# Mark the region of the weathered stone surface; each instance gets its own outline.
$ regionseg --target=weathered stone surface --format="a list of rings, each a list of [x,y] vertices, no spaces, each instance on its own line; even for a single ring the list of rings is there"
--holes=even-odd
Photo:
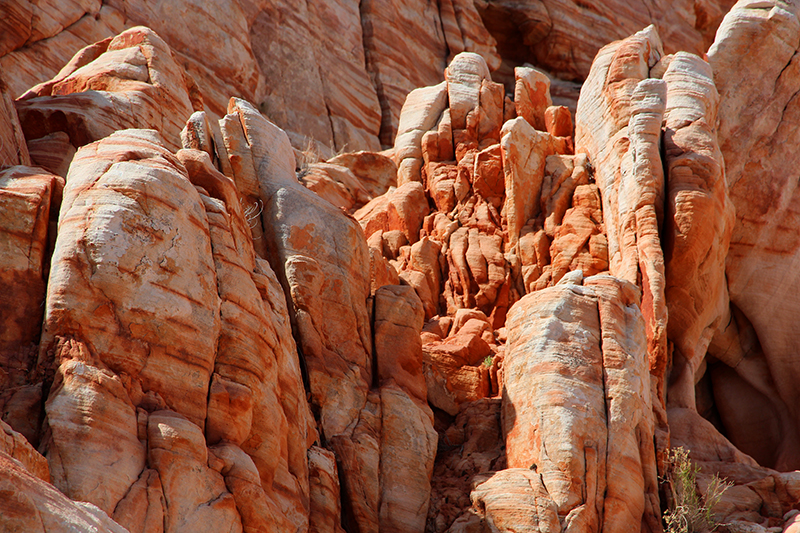
[[[501,532],[524,531],[540,531],[545,532],[561,530],[556,505],[550,497],[542,475],[533,470],[525,468],[510,468],[502,471],[477,476],[474,480],[474,489],[471,494],[474,507],[480,510],[480,517],[490,528]],[[463,531],[457,522],[449,531],[455,532]],[[459,521],[465,522],[463,518]]]
[[[537,216],[540,212],[540,201],[545,170],[546,158],[554,153],[546,140],[547,134],[538,132],[521,116],[503,125],[501,146],[503,153],[503,165],[505,176],[505,187],[507,198],[504,208],[504,214],[508,224],[508,240],[510,248],[516,244],[521,230],[528,220]]]
[[[0,167],[23,165],[30,166],[31,162],[24,136],[10,90],[4,80],[0,77],[0,122],[2,126],[0,130]]]
[[[424,532],[430,497],[430,480],[432,475],[437,446],[437,434],[433,428],[432,413],[427,405],[421,406],[416,399],[394,384],[382,386],[380,393],[383,432],[380,451],[381,490],[379,515],[380,531],[398,533],[407,531],[419,533]]]
[[[299,181],[309,189],[313,191],[333,205],[347,211],[351,212],[361,207],[369,201],[370,197],[357,178],[347,167],[326,163],[313,163],[299,173]]]
[[[330,159],[328,163],[343,166],[350,169],[370,196],[374,198],[387,192],[393,186],[397,185],[397,166],[393,160],[382,153],[365,151],[343,153]]]
[[[127,130],[80,149],[71,167],[61,209],[59,231],[51,267],[40,360],[47,368],[54,353],[56,366],[61,363],[61,351],[70,351],[73,343],[84,345],[89,352],[117,374],[127,374],[139,395],[150,395],[202,426],[206,417],[206,400],[220,326],[219,303],[206,214],[197,191],[188,180],[180,162],[162,146],[156,132],[144,130]],[[167,200],[176,196],[184,199],[180,204]],[[132,399],[137,406],[142,399]]]
[[[145,466],[146,449],[138,438],[138,425],[136,408],[129,399],[121,380],[111,372],[94,366],[88,347],[73,341],[70,347],[60,349],[61,362],[45,406],[46,416],[44,424],[48,431],[42,444],[50,466],[53,484],[73,500],[91,502],[111,516]]]
[[[366,409],[368,391],[372,382],[372,335],[367,310],[367,299],[371,292],[370,256],[364,236],[357,222],[303,187],[295,178],[293,153],[286,134],[264,118],[249,104],[241,100],[231,99],[229,118],[220,122],[229,155],[245,148],[249,153],[249,167],[242,165],[234,171],[234,181],[257,178],[264,209],[262,216],[270,257],[286,292],[292,321],[305,362],[310,384],[312,405],[319,409],[321,429],[327,439],[339,438],[342,442],[333,448],[353,450],[353,460],[342,464],[345,492],[352,494],[355,486],[377,482],[377,472],[365,471],[359,466],[365,452],[355,449],[358,445],[357,424]],[[362,527],[377,526],[377,516],[368,512],[355,519]]]
[[[481,0],[475,3],[487,28],[497,41],[497,50],[504,60],[502,71],[507,70],[511,78],[513,65],[529,62],[567,80],[581,80],[587,77],[598,50],[609,42],[627,37],[650,24],[654,24],[664,39],[668,53],[684,50],[701,55],[714,40],[714,34],[724,15],[736,1],[732,0],[701,2],[690,0],[645,2],[636,0],[616,0],[592,5],[566,0],[540,0],[520,2],[508,0],[493,1]]]
[[[208,193],[201,196],[209,222],[210,235],[217,276],[217,287],[220,298],[221,327],[209,395],[205,432],[208,444],[215,444],[221,440],[240,446],[248,457],[242,460],[251,461],[257,474],[258,496],[249,499],[248,505],[258,509],[278,506],[267,512],[278,524],[283,513],[299,525],[306,524],[308,484],[306,450],[317,437],[306,402],[294,343],[291,337],[285,301],[275,274],[266,262],[256,257],[247,223],[233,181],[215,170],[205,152],[181,149],[176,156],[184,165],[192,182]],[[244,528],[255,528],[243,514]],[[233,492],[237,502],[242,498]]]
[[[34,5],[29,2],[10,2],[1,6],[4,11],[2,19],[4,26],[0,62],[4,72],[14,72],[7,80],[15,98],[32,86],[56,75],[78,50],[97,41],[113,36],[124,30],[124,17],[115,9],[94,0],[60,3],[56,6],[51,2]]]
[[[665,116],[665,161],[668,174],[666,231],[664,244],[666,283],[665,293],[669,312],[668,335],[674,344],[669,401],[670,405],[694,407],[697,375],[712,337],[718,329],[725,327],[724,320],[729,317],[727,287],[724,264],[734,218],[733,206],[728,196],[724,175],[725,164],[717,140],[716,128],[719,97],[713,83],[711,67],[699,57],[681,52],[672,57],[663,78],[667,85],[667,104]]]
[[[164,532],[205,529],[229,532],[242,532],[242,525],[234,498],[228,491],[222,475],[209,467],[209,452],[201,429],[186,418],[172,411],[162,410],[150,414],[147,421],[148,463],[158,474],[167,506],[164,515]]]
[[[424,312],[421,301],[412,287],[396,285],[382,287],[375,292],[374,331],[374,339],[377,368],[377,376],[381,385],[393,383],[422,406],[427,406],[427,391],[423,370],[422,344],[419,337],[424,321]]]
[[[637,289],[633,285],[606,275],[587,278],[582,286],[566,279],[554,287],[526,296],[511,309],[507,324],[509,334],[504,366],[503,424],[509,468],[529,468],[540,475],[562,523],[572,527],[597,528],[602,517],[603,528],[623,532],[633,523],[644,523],[651,530],[657,530],[660,513],[653,441],[653,421],[643,316],[639,309]]]
[[[451,56],[462,51],[474,52],[484,55],[494,68],[500,63],[493,51],[493,40],[478,22],[472,2],[462,0],[448,0],[438,5],[420,2],[395,2],[391,0],[370,0],[361,4],[367,65],[374,78],[382,109],[381,143],[388,146],[402,130],[400,124],[400,110],[409,91],[418,87],[434,84],[442,80],[442,72]],[[411,44],[417,36],[424,36],[424,42]],[[398,47],[396,43],[408,43]]]
[[[437,85],[415,89],[408,94],[402,106],[394,144],[394,156],[398,166],[397,185],[402,185],[409,181],[422,181],[421,174],[423,153],[422,148],[423,135],[436,125],[447,105],[448,95],[448,85],[445,81]]]
[[[381,108],[379,96],[366,68],[367,58],[364,46],[366,35],[362,28],[360,7],[352,2],[305,2],[293,4],[277,1],[267,1],[255,5],[241,4],[246,16],[242,22],[248,29],[246,40],[251,46],[255,64],[260,72],[258,89],[252,94],[232,90],[221,95],[219,115],[223,115],[226,98],[235,94],[259,103],[265,114],[286,130],[296,148],[305,149],[309,138],[318,141],[318,146],[325,150],[355,149],[379,150],[378,134],[381,124]],[[298,84],[306,90],[297,91]]]
[[[449,529],[456,519],[471,507],[470,494],[473,487],[472,481],[474,476],[501,469],[505,466],[504,442],[502,436],[499,398],[487,398],[463,405],[452,423],[448,425],[438,422],[436,428],[439,434],[439,449],[432,482],[431,505],[429,509],[427,530],[441,533]]]
[[[551,265],[549,275],[551,279],[548,283],[558,283],[567,272],[581,270],[587,277],[605,271],[608,267],[608,248],[603,221],[600,196],[597,186],[593,184],[576,186],[572,201],[572,207],[566,211],[560,224],[554,233],[550,251]]]
[[[50,473],[48,464],[46,459],[32,447],[28,441],[19,433],[15,431],[6,423],[0,420],[0,451],[8,457],[20,463],[24,469],[31,475],[45,482],[50,482]]]
[[[22,166],[15,166],[0,171],[0,281],[4,288],[0,297],[0,306],[3,310],[0,328],[0,411],[4,420],[34,443],[38,441],[40,389],[35,390],[30,387],[26,376],[35,366],[38,342],[40,337],[50,245],[50,239],[54,237],[51,226],[52,220],[56,217],[63,180],[40,169]]]
[[[129,531],[113,521],[102,511],[92,504],[72,501],[57,490],[53,486],[29,473],[5,453],[0,453],[0,492],[4,496],[0,501],[0,527],[6,531],[22,531],[34,533],[43,533],[59,531],[95,531],[99,533],[125,533]]]
[[[525,119],[531,126],[540,131],[547,131],[545,124],[545,112],[552,104],[550,96],[550,79],[542,72],[534,68],[518,67],[514,71],[515,79],[514,102],[517,116]]]
[[[290,309],[309,372],[314,401],[322,408],[322,426],[328,436],[343,434],[363,406],[371,374],[371,345],[366,303],[370,290],[369,262],[366,242],[357,223],[303,187],[294,177],[293,153],[285,134],[261,116],[253,107],[241,100],[232,100],[230,110],[238,118],[239,132],[227,128],[229,123],[223,124],[223,134],[229,137],[245,135],[250,145],[258,174],[264,208],[262,219],[266,229],[273,260],[286,291],[291,295]],[[330,321],[331,306],[341,307],[335,314],[340,320]],[[341,379],[346,379],[352,386],[342,387]],[[338,251],[347,252],[350,256],[340,255]]]
[[[160,131],[167,147],[174,150],[180,147],[179,134],[197,102],[192,101],[192,82],[186,79],[166,43],[149,28],[137,27],[90,46],[91,50],[82,50],[55,78],[31,89],[17,105],[27,139],[36,139],[58,131],[66,131],[73,146],[81,146],[103,138],[120,129],[133,128],[151,128]]]
[[[730,328],[719,350],[712,351],[729,365],[757,390],[767,387],[769,400],[756,410],[741,396],[726,394],[725,426],[735,427],[740,424],[739,417],[758,412],[755,418],[762,421],[762,430],[773,435],[771,444],[749,445],[737,438],[734,443],[759,456],[775,455],[768,465],[783,470],[800,468],[797,446],[788,443],[796,442],[800,421],[797,408],[797,367],[790,354],[797,352],[798,340],[793,323],[800,310],[794,295],[798,289],[795,263],[800,253],[800,240],[795,229],[800,221],[797,209],[797,154],[788,148],[798,143],[798,131],[792,126],[799,108],[795,95],[800,87],[797,52],[800,47],[800,25],[797,6],[780,1],[741,2],[727,15],[709,52],[709,60],[720,97],[718,137],[726,171],[725,177],[736,214],[726,267],[731,303],[746,317],[740,326]],[[754,349],[747,337],[749,329],[758,341],[754,350],[763,350],[763,359],[758,365],[768,373],[757,374],[740,366],[745,351]],[[745,51],[748,59],[739,63],[734,59]]]
[[[418,182],[407,182],[399,187],[376,198],[354,213],[354,217],[359,221],[368,239],[378,230],[385,232],[401,231],[405,237],[407,242],[413,244],[418,241],[423,220],[429,211],[424,187]]]
[[[595,176],[603,201],[603,210],[608,242],[609,268],[611,274],[633,283],[641,283],[643,290],[642,310],[647,325],[650,368],[659,404],[663,405],[667,365],[667,311],[665,299],[664,261],[659,234],[663,213],[665,186],[659,147],[662,120],[666,102],[666,84],[661,80],[649,79],[650,71],[663,55],[661,42],[655,28],[651,26],[626,39],[610,44],[600,50],[581,93],[576,118],[576,151],[587,153],[595,168]]]
[[[309,449],[310,497],[309,533],[343,533],[344,531],[341,526],[341,504],[338,474],[336,464],[336,459],[333,452],[315,446]]]

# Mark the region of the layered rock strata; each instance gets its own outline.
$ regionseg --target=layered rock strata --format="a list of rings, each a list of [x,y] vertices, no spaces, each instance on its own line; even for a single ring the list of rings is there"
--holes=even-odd
[[[208,68],[227,60],[226,81],[210,91],[198,88],[180,67],[208,82],[186,39],[175,53],[149,28],[134,28],[85,48],[56,76],[11,106],[5,95],[0,171],[0,272],[4,285],[0,354],[0,477],[3,528],[32,530],[165,531],[662,531],[661,511],[673,505],[667,450],[682,445],[700,468],[697,487],[702,495],[717,474],[735,483],[712,511],[728,531],[766,531],[796,527],[797,475],[794,465],[791,348],[791,176],[777,171],[789,155],[797,17],[791,3],[742,1],[726,18],[707,60],[687,52],[665,55],[678,39],[669,30],[663,46],[654,26],[602,48],[589,72],[574,120],[568,108],[552,104],[560,83],[533,67],[501,67],[473,3],[452,1],[412,12],[382,4],[283,7],[230,4],[232,19],[257,21],[247,30],[262,37],[278,12],[288,22],[257,45],[275,51],[312,20],[331,19],[330,27],[316,29],[300,60],[335,42],[338,29],[366,20],[362,36],[323,73],[309,60],[302,70],[325,88],[295,110],[280,93],[256,106],[239,97],[203,112],[203,96],[236,85],[261,95],[261,74],[248,63],[248,42],[227,43]],[[388,12],[418,28],[439,19],[449,63],[440,84],[413,90],[398,116],[386,100],[402,95],[385,64],[414,60],[387,47],[374,54]],[[282,110],[315,124],[323,102],[323,133],[344,144],[397,134],[391,151],[347,153],[321,162],[318,147],[297,152],[298,139],[264,116]],[[733,73],[747,35],[762,54],[767,75],[740,83]],[[74,28],[106,24],[116,8],[69,5]],[[117,5],[123,22],[168,14],[172,4]],[[67,36],[57,19],[42,35],[7,33],[16,45]],[[348,84],[359,77],[362,53],[376,86],[348,92]],[[766,265],[770,308],[753,282],[755,265]],[[140,103],[146,119],[112,107],[124,101]],[[216,29],[223,34],[239,27],[225,20]],[[363,122],[342,118],[355,108]],[[708,19],[689,24],[703,34]],[[276,79],[285,65],[268,66]],[[711,18],[707,4],[694,14]]]

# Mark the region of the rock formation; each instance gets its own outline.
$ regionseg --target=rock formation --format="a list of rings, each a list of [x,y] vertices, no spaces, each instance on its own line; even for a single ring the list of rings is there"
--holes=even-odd
[[[0,527],[3,531],[216,532],[664,532],[679,501],[670,449],[688,449],[700,505],[721,477],[732,484],[709,510],[720,531],[793,531],[799,526],[800,456],[795,386],[797,260],[795,96],[799,88],[800,12],[790,0],[662,3],[611,2],[599,7],[563,1],[300,2],[232,0],[217,6],[169,2],[85,1],[60,5],[17,1],[0,5],[0,281]]]

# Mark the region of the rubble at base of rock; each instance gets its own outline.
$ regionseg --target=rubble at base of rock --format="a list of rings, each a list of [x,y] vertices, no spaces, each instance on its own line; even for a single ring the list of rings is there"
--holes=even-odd
[[[594,8],[555,0],[410,2],[225,2],[217,12],[182,1],[7,2],[0,14],[0,282],[0,531],[403,533],[672,532],[663,514],[675,506],[668,454],[678,446],[689,451],[700,506],[720,478],[730,483],[707,516],[722,533],[799,531],[800,485],[797,338],[797,177],[800,8],[788,0],[654,3],[647,18],[624,0]],[[574,87],[560,77],[582,81],[579,98],[563,99]]]

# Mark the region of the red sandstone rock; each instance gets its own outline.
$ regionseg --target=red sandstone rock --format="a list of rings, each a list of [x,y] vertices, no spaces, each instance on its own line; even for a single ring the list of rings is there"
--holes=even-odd
[[[583,287],[564,280],[553,288],[527,295],[512,308],[508,322],[508,350],[505,360],[504,430],[509,468],[529,468],[540,475],[547,494],[543,497],[552,501],[562,524],[591,530],[599,525],[621,531],[641,522],[651,530],[658,530],[660,513],[653,443],[653,421],[647,365],[644,320],[639,310],[637,289],[633,285],[608,276],[597,276],[585,279]]]
[[[664,260],[658,231],[663,220],[664,178],[659,149],[662,119],[666,103],[666,85],[662,80],[648,79],[651,71],[663,54],[660,40],[654,27],[649,27],[626,39],[608,45],[599,52],[582,90],[576,117],[576,150],[586,152],[596,169],[595,176],[603,201],[604,222],[607,230],[609,267],[610,273],[635,284],[641,282],[643,289],[642,311],[647,325],[650,366],[659,405],[663,405],[667,365],[667,346],[666,342],[667,312],[665,299]]]
[[[757,443],[749,444],[737,434],[734,443],[748,453],[765,457],[768,465],[783,470],[800,468],[800,456],[796,445],[799,423],[797,405],[797,369],[788,355],[797,351],[798,341],[792,323],[799,310],[795,297],[798,287],[794,263],[800,252],[800,242],[794,229],[800,220],[795,206],[798,193],[795,152],[789,148],[797,143],[797,133],[792,126],[799,106],[793,96],[800,87],[800,77],[793,59],[800,43],[797,6],[780,1],[740,3],[727,15],[709,52],[709,60],[720,97],[718,139],[725,165],[727,187],[736,213],[726,265],[726,273],[733,313],[740,311],[745,320],[722,318],[730,327],[712,354],[717,355],[741,377],[735,386],[722,384],[735,378],[729,375],[718,382],[726,389],[725,426],[735,427],[750,419],[752,434],[771,434],[771,444]],[[746,50],[748,59],[739,63],[735,58]],[[756,355],[740,366],[749,351]]]
[[[333,205],[347,211],[351,212],[366,204],[369,200],[368,193],[361,185],[358,179],[348,168],[327,163],[315,163],[302,170],[299,178],[300,182]]]
[[[417,242],[424,217],[428,214],[428,208],[423,186],[417,182],[407,182],[398,188],[388,192],[374,199],[354,213],[354,217],[360,222],[365,234],[368,238],[376,231],[388,232],[393,231],[401,231],[405,237],[407,242],[412,244]]]
[[[32,533],[75,530],[82,531],[96,531],[100,533],[122,533],[129,531],[113,521],[102,511],[92,504],[72,501],[46,482],[32,475],[5,453],[0,453],[0,490],[5,495],[0,501],[0,527],[7,531],[24,531]]]
[[[770,268],[783,273],[793,259],[791,242],[766,235],[787,249],[778,251],[748,242],[753,216],[787,218],[760,205],[790,142],[792,68],[768,69],[769,98],[748,81],[742,90],[730,82],[742,31],[780,35],[793,46],[763,50],[765,59],[793,51],[795,13],[789,4],[740,6],[726,23],[712,55],[723,98],[753,129],[722,116],[718,150],[715,125],[716,98],[708,64],[686,52],[663,58],[651,29],[602,50],[585,88],[577,119],[580,155],[574,155],[564,112],[527,113],[549,133],[536,132],[489,74],[493,44],[467,42],[481,32],[471,2],[444,1],[421,16],[436,12],[450,54],[472,47],[483,55],[457,55],[444,85],[419,91],[399,122],[407,126],[394,147],[403,186],[375,200],[363,219],[368,241],[353,220],[300,187],[287,137],[243,101],[234,101],[220,129],[201,112],[193,115],[180,137],[185,150],[173,156],[153,132],[119,132],[79,151],[70,169],[38,367],[31,371],[40,318],[25,319],[27,352],[14,352],[0,374],[1,414],[47,454],[55,483],[72,497],[91,500],[131,531],[192,530],[324,530],[449,531],[584,528],[660,530],[653,443],[655,406],[663,449],[668,421],[673,445],[684,445],[702,466],[701,492],[714,472],[737,481],[717,511],[730,528],[793,526],[789,512],[799,496],[797,473],[776,473],[755,463],[788,468],[794,458],[790,347],[791,290],[773,313],[747,281],[762,249],[778,257]],[[374,139],[375,109],[369,85],[331,112],[349,84],[339,72],[360,69],[360,42],[350,41],[356,53],[344,65],[322,73],[312,61],[303,70],[326,89],[299,113],[336,139]],[[16,166],[6,197],[37,211],[21,240],[36,260],[22,269],[38,281],[47,271],[46,202],[57,202],[60,179]],[[360,191],[359,175],[380,195],[394,170],[386,156],[346,156],[324,168]],[[315,43],[333,43],[335,32],[361,16],[350,6],[313,4],[294,11],[279,40],[311,20],[338,19],[312,36]],[[31,159],[58,174],[65,174],[75,151],[70,135],[57,131],[30,142]],[[100,45],[83,50],[66,70],[68,84],[95,83],[84,71],[126,69]],[[723,264],[730,224],[722,155],[731,160],[733,199],[739,213],[728,270],[734,304],[728,308]],[[220,29],[264,36],[271,23],[261,6],[236,4],[231,10],[237,23]],[[91,5],[62,18],[101,28],[110,8]],[[313,427],[291,325],[307,362],[311,401],[320,416],[320,433]],[[511,428],[507,444],[481,406],[502,402]],[[518,366],[539,356],[558,369],[556,384]],[[42,42],[64,36],[58,17],[32,25]],[[241,65],[221,66],[231,47],[212,62],[235,77],[251,68],[245,38]],[[42,461],[15,433],[3,441],[40,468]],[[187,334],[165,331],[178,313],[196,322]],[[32,317],[42,293],[26,289],[20,308]],[[507,445],[511,467],[533,457],[538,470],[505,468],[500,450]],[[642,306],[635,287],[608,276],[582,277],[609,268],[644,292]],[[553,309],[519,319],[531,301],[549,303]],[[153,6],[143,1],[125,16],[147,17]],[[369,66],[384,83],[389,81],[386,64]],[[5,224],[17,245],[16,214]],[[556,320],[559,324],[532,328],[526,321]],[[563,409],[588,389],[591,400]],[[506,310],[527,292],[511,313],[506,337]],[[1,260],[15,265],[19,255],[9,251]],[[536,416],[537,411],[562,410],[561,416]],[[377,171],[355,172],[368,159]],[[663,398],[680,408],[659,411]],[[236,26],[255,18],[257,29]],[[423,317],[434,318],[419,337]],[[273,75],[290,69],[277,61]],[[537,157],[530,173],[525,154]],[[13,488],[29,486],[17,475]],[[508,133],[529,128],[512,141]],[[768,133],[750,140],[752,129]]]
[[[575,80],[585,79],[599,49],[612,41],[624,38],[653,23],[663,37],[669,54],[681,49],[701,55],[714,39],[714,34],[724,14],[735,2],[731,0],[704,2],[685,0],[674,2],[658,0],[648,4],[630,0],[615,0],[593,5],[565,0],[543,0],[520,2],[508,0],[493,1],[481,0],[475,3],[487,28],[497,41],[497,50],[505,61],[501,70],[507,70],[510,78],[512,66],[528,61],[564,79]]]
[[[2,122],[2,127],[0,130],[0,167],[20,165],[26,165],[30,166],[31,162],[24,136],[17,114],[12,97],[4,80],[0,79],[0,122]]]
[[[315,446],[309,449],[310,489],[309,533],[337,533],[344,532],[341,526],[341,505],[338,474],[335,455],[329,451]]]
[[[387,192],[389,188],[397,185],[397,166],[394,161],[382,153],[363,151],[340,154],[330,159],[328,163],[340,165],[350,169],[370,196],[374,198]]]
[[[57,214],[63,180],[40,169],[15,165],[0,172],[0,236],[0,279],[4,288],[0,297],[0,306],[3,310],[3,324],[0,330],[0,407],[3,419],[32,442],[37,444],[40,419],[41,384],[31,384],[26,375],[34,369],[42,321],[51,239],[55,238],[52,224]]]
[[[724,176],[725,165],[716,137],[718,95],[714,86],[711,67],[698,57],[685,53],[679,53],[672,57],[664,76],[667,86],[665,156],[668,172],[667,189],[668,205],[666,223],[668,229],[664,245],[666,261],[666,296],[669,313],[668,335],[675,344],[668,403],[675,406],[692,407],[696,405],[694,384],[700,379],[697,375],[712,337],[729,316],[724,264],[733,224],[733,206],[728,196]]]
[[[550,80],[544,73],[533,68],[517,67],[515,71],[515,83],[514,100],[517,116],[525,119],[531,126],[540,131],[549,131],[545,126],[545,112],[552,104],[550,97]]]
[[[161,132],[169,149],[177,149],[180,145],[178,135],[198,102],[192,101],[191,82],[186,78],[165,42],[149,28],[137,27],[126,31],[113,38],[92,45],[92,49],[82,51],[55,78],[31,89],[16,105],[23,122],[26,139],[37,139],[58,131],[66,131],[73,146],[81,146],[100,139],[120,129],[131,128],[153,128]]]

